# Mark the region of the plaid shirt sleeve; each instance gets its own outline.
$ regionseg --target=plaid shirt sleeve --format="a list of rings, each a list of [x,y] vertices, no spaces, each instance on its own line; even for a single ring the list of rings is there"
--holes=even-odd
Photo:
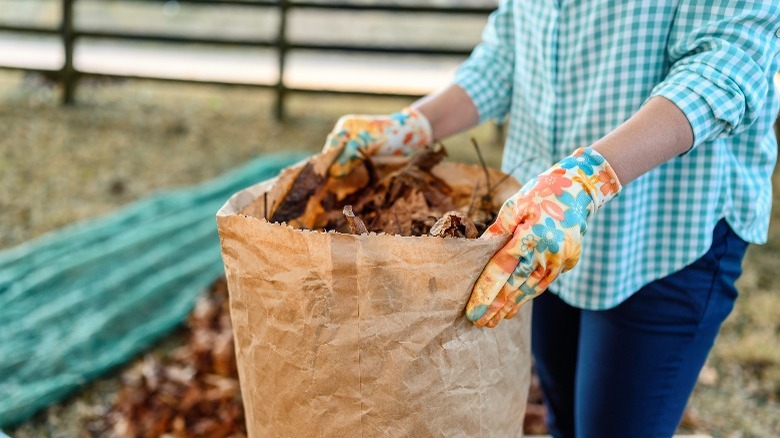
[[[468,60],[460,66],[456,74],[455,82],[465,90],[476,106],[482,122],[489,119],[502,120],[509,114],[514,77],[514,64],[515,42],[513,27],[513,0],[502,0],[497,10],[492,13],[482,35],[482,42],[476,47]]]
[[[653,89],[651,96],[663,96],[675,103],[686,114],[694,133],[694,147],[706,141],[729,136],[743,131],[758,119],[771,88],[769,69],[780,48],[780,1],[728,2],[687,0],[680,3],[670,34],[667,51],[672,65],[667,77]]]

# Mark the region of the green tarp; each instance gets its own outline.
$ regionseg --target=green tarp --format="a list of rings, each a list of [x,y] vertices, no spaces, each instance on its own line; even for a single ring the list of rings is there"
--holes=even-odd
[[[220,178],[193,188],[162,193],[137,202],[109,216],[77,224],[0,253],[0,427],[23,421],[40,409],[61,399],[93,378],[137,354],[182,322],[191,309],[198,294],[223,272],[215,219],[215,213],[231,194],[247,186],[275,175],[281,169],[304,157],[301,153],[262,157]]]

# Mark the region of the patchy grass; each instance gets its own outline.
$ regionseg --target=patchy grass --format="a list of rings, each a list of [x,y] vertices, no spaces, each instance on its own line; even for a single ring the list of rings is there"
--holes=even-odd
[[[289,102],[289,121],[279,124],[271,116],[274,94],[263,90],[138,82],[93,82],[79,89],[79,105],[66,108],[59,106],[57,93],[38,78],[0,71],[0,223],[0,248],[12,246],[74,221],[101,215],[157,190],[196,183],[211,178],[258,155],[285,149],[319,150],[336,119],[346,113],[388,113],[408,104],[410,100],[322,96],[292,96]],[[699,432],[728,437],[780,436],[780,317],[780,194],[780,174],[775,173],[775,206],[768,245],[750,247],[744,265],[745,271],[738,284],[741,295],[732,314],[725,323],[692,398],[681,432]],[[91,384],[65,402],[51,407],[11,432],[14,437],[66,437],[90,435],[84,422],[101,414],[114,397],[118,386],[118,376],[112,374]],[[491,165],[499,164],[501,148],[494,130],[488,125],[446,142],[455,159],[474,162],[476,158],[467,138],[475,135]],[[175,333],[158,348],[161,352],[182,341]]]
[[[288,100],[288,120],[281,124],[271,117],[274,95],[270,91],[247,88],[213,87],[145,82],[90,82],[79,88],[79,103],[72,107],[60,107],[57,91],[46,85],[40,77],[0,72],[0,210],[0,248],[14,245],[71,222],[103,214],[152,191],[175,186],[183,186],[210,179],[260,154],[291,149],[316,152],[321,149],[327,134],[340,116],[346,113],[389,113],[409,104],[410,100],[301,95]],[[491,164],[499,165],[501,148],[496,141],[495,131],[487,126],[447,141],[448,149],[456,159],[474,161],[476,157],[467,139],[473,135],[480,141]]]

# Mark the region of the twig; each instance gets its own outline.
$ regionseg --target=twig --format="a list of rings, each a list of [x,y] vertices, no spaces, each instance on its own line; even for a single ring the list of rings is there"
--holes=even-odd
[[[488,168],[481,152],[481,150],[475,138],[471,137],[473,138],[470,139],[476,151],[482,168],[485,174],[486,181],[487,187],[487,194],[490,194],[492,190],[490,180]]]
[[[267,211],[268,213],[267,204],[267,192],[264,192],[263,196],[264,214],[263,216],[266,221],[267,219]]]
[[[503,183],[511,177],[514,172],[521,166],[537,160],[539,159],[539,157],[535,157],[528,160],[522,161],[518,163],[511,169],[498,181],[496,183],[488,193],[490,195],[492,195],[492,191],[494,190]]]
[[[442,143],[438,142],[433,145],[428,145],[414,154],[406,165],[398,173],[402,173],[410,169],[418,169],[425,172],[429,171],[443,160],[447,156],[447,152]]]
[[[379,216],[377,212],[373,212],[373,213],[370,217],[369,225],[371,225],[371,229],[375,229],[377,223],[379,219]]]
[[[393,212],[395,221],[394,222],[394,223],[396,227],[396,231],[398,235],[402,235],[403,233],[403,231],[400,225],[400,220],[399,222],[398,216],[396,212]]]
[[[476,195],[479,189],[480,184],[480,180],[477,180],[471,193],[467,211],[466,216],[470,218],[471,217],[471,213],[473,209],[474,203],[477,197]]]
[[[373,186],[378,180],[376,169],[370,156],[365,149],[359,147],[358,152],[360,155],[369,177],[368,187]]]

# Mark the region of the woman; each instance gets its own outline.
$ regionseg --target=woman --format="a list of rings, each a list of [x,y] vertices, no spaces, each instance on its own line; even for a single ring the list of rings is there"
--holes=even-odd
[[[453,84],[392,116],[345,116],[338,122],[325,147],[346,144],[346,151],[331,171],[342,174],[356,163],[358,147],[372,154],[408,153],[421,146],[491,119],[510,122],[503,163],[505,171],[527,162],[514,173],[520,181],[529,181],[507,202],[484,237],[512,234],[510,242],[493,257],[476,283],[466,309],[468,319],[491,328],[533,298],[533,351],[549,414],[549,429],[554,436],[672,436],[720,325],[732,309],[746,243],[765,243],[771,204],[771,175],[778,152],[772,124],[779,105],[772,81],[780,49],[780,2],[672,1],[537,1],[507,0],[492,14],[481,43],[458,71]]]

